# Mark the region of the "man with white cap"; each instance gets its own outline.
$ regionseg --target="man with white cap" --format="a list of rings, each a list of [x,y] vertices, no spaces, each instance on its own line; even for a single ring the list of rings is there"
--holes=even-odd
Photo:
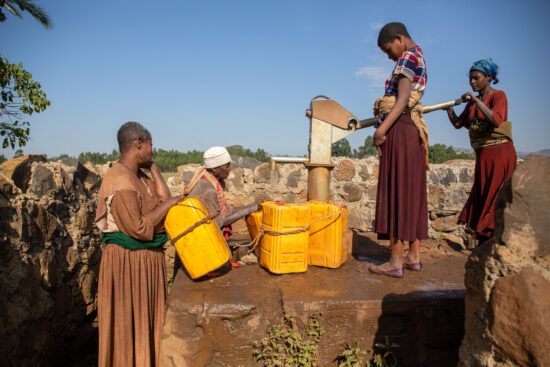
[[[197,170],[189,184],[183,189],[183,195],[194,196],[204,196],[212,199],[204,201],[213,213],[220,211],[220,215],[214,219],[216,223],[221,230],[226,240],[232,232],[230,224],[255,211],[260,210],[260,206],[258,201],[248,205],[237,207],[231,206],[226,203],[223,191],[225,187],[225,182],[231,170],[231,158],[228,152],[224,147],[214,146],[205,151],[203,155],[204,162],[204,166]]]

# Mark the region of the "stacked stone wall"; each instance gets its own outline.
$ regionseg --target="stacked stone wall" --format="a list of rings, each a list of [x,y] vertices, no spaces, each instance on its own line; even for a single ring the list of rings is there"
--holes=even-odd
[[[467,198],[473,182],[474,161],[456,160],[441,164],[432,164],[427,174],[427,185],[429,220],[429,237],[447,239],[466,248],[471,246],[470,235],[466,233],[463,226],[457,224],[457,218]],[[307,202],[307,169],[301,164],[277,164],[277,170],[271,173],[270,164],[248,163],[246,167],[241,167],[239,162],[235,162],[233,170],[227,180],[226,197],[229,203],[236,206],[247,204],[255,200],[272,200],[290,203]],[[378,160],[375,156],[360,160],[338,157],[332,159],[336,166],[331,173],[331,200],[346,203],[349,209],[349,227],[361,231],[373,231],[378,175]],[[169,186],[174,194],[180,192],[189,181],[199,165],[186,165],[178,168],[178,176],[169,180]],[[234,225],[234,230],[237,234],[242,233],[246,234],[246,224],[241,220]]]
[[[0,341],[0,352],[5,366],[70,365],[72,358],[82,358],[97,348],[95,321],[97,296],[97,277],[101,251],[99,234],[92,224],[101,177],[90,171],[73,159],[47,163],[41,156],[26,156],[6,162],[0,166]]]
[[[95,323],[97,302],[97,278],[101,253],[101,243],[99,233],[93,224],[99,186],[108,166],[81,165],[74,158],[49,163],[39,156],[26,156],[0,164],[0,352],[6,365],[28,366],[43,365],[67,365],[73,355],[80,358],[97,347]],[[505,189],[497,211],[498,228],[494,240],[476,249],[467,264],[466,335],[460,352],[463,366],[549,365],[547,336],[550,332],[548,306],[550,272],[548,223],[550,202],[548,195],[549,159],[534,157],[519,165],[510,185]],[[433,164],[427,174],[429,233],[432,238],[446,238],[465,247],[469,245],[468,234],[455,222],[472,186],[474,161],[452,161],[445,164]],[[269,165],[240,158],[228,179],[227,198],[232,205],[243,205],[255,200],[275,200],[285,202],[305,202],[307,198],[307,171],[302,165],[294,164],[277,165],[277,172],[270,172]],[[372,157],[361,160],[334,158],[336,166],[331,174],[331,199],[348,204],[350,216],[350,227],[362,231],[372,231],[373,225],[379,162]],[[177,177],[170,178],[169,186],[173,193],[178,193],[189,180],[197,165],[179,166]],[[237,234],[246,235],[246,226],[242,220],[234,226]]]

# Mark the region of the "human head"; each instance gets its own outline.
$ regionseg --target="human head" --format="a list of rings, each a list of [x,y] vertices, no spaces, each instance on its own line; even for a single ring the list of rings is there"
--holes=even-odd
[[[396,62],[400,55],[414,45],[406,28],[402,23],[393,22],[387,24],[380,30],[378,40],[378,46],[383,52],[387,54],[388,58]]]
[[[491,81],[495,84],[499,83],[497,78],[498,70],[498,66],[493,62],[491,58],[487,58],[483,59],[474,62],[470,69],[470,73],[473,71],[478,71],[484,74],[485,76],[490,77]]]
[[[136,122],[127,122],[121,126],[118,131],[117,136],[120,152],[122,153],[128,150],[136,139],[141,139],[142,142],[146,142],[151,140],[151,135],[149,131],[142,125]]]
[[[387,24],[382,27],[379,33],[378,40],[378,47],[382,47],[383,44],[388,43],[392,43],[398,35],[404,36],[410,39],[411,38],[404,24],[397,22],[392,22]]]
[[[203,155],[204,163],[205,167],[209,170],[219,179],[226,179],[231,171],[231,165],[230,165],[232,161],[228,151],[223,147],[218,146],[214,146],[205,151]]]

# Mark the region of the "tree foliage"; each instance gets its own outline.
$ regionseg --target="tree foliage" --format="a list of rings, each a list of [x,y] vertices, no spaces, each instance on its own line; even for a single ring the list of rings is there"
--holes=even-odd
[[[0,22],[4,22],[6,19],[5,15],[2,10],[5,9],[16,17],[21,19],[22,17],[20,11],[26,11],[36,20],[43,26],[47,29],[52,28],[53,24],[52,20],[43,8],[36,4],[36,1],[32,0],[0,0]],[[18,6],[19,12],[17,9]]]
[[[44,111],[50,103],[41,87],[39,83],[32,80],[32,75],[24,69],[21,63],[17,64],[10,64],[7,59],[0,57],[0,84],[1,90],[0,113],[0,134],[3,138],[2,147],[6,149],[9,145],[13,149],[16,144],[20,147],[25,146],[29,138],[29,122],[22,120],[25,115],[30,115]]]
[[[104,164],[108,162],[117,161],[120,157],[120,152],[114,148],[110,154],[107,153],[91,152],[80,153],[77,159],[83,164],[89,162],[96,164]]]
[[[17,149],[14,153],[13,159],[14,158],[18,158],[23,156],[24,154],[22,149]]]
[[[196,150],[181,152],[174,150],[155,149],[153,151],[153,160],[162,172],[175,172],[178,166],[189,164],[201,164],[203,161],[203,152]],[[91,162],[95,164],[103,164],[110,162],[117,161],[120,157],[119,151],[114,149],[111,153],[87,152],[81,153],[78,157],[78,161],[82,163]],[[269,154],[262,149],[258,149],[255,153],[250,150],[238,145],[227,147],[228,152],[233,156],[241,156],[252,157],[266,163],[269,159]]]
[[[377,149],[373,145],[373,137],[370,135],[366,137],[364,145],[358,147],[358,149],[352,149],[348,140],[344,138],[332,144],[332,156],[334,157],[343,156],[351,158],[364,158],[364,157],[377,154]]]
[[[6,161],[7,160],[4,154],[0,154],[0,163],[2,163]]]
[[[350,144],[348,140],[344,138],[332,144],[332,156],[335,157],[345,156],[348,157],[352,157],[352,150]]]
[[[198,164],[203,162],[203,152],[195,150],[184,153],[174,150],[169,150],[169,151],[161,149],[154,149],[153,154],[153,160],[157,165],[161,171],[166,172],[172,172],[176,171],[177,167],[181,165],[190,164]]]
[[[355,152],[355,158],[363,158],[366,156],[372,156],[377,154],[377,150],[375,146],[373,144],[373,136],[370,135],[366,137],[364,145],[359,147],[357,151],[353,151]]]
[[[447,146],[443,144],[435,144],[431,146],[430,145],[428,153],[429,163],[443,163],[449,160],[456,159],[466,159],[471,160],[475,159],[475,155],[471,153],[461,152],[462,153],[457,153],[452,146]]]
[[[373,155],[377,155],[377,150],[373,143],[373,136],[367,136],[364,145],[358,147],[358,149],[351,149],[349,141],[346,138],[338,141],[332,145],[332,156],[336,157],[341,156],[352,158],[362,158]],[[429,163],[443,163],[449,160],[456,159],[464,159],[471,160],[475,159],[475,155],[472,153],[463,152],[457,153],[452,146],[447,146],[443,144],[435,144],[429,147]]]
[[[251,157],[256,159],[261,162],[267,163],[270,157],[269,154],[262,149],[257,149],[256,152],[252,152],[249,148],[245,149],[240,145],[233,145],[226,148],[230,155],[244,157]]]

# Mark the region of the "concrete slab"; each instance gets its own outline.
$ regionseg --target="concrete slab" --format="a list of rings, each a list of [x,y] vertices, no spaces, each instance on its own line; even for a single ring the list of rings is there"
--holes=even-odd
[[[262,338],[269,327],[281,323],[284,307],[303,325],[311,313],[318,310],[323,313],[321,323],[325,330],[319,349],[319,366],[335,365],[334,359],[342,352],[346,343],[353,344],[359,342],[362,348],[372,350],[375,342],[383,342],[386,335],[401,346],[395,350],[401,366],[456,366],[459,346],[463,335],[464,313],[464,265],[467,257],[446,242],[431,240],[423,242],[423,270],[419,272],[407,271],[401,280],[368,273],[370,263],[381,263],[389,257],[387,241],[378,241],[373,233],[354,234],[353,255],[338,269],[310,267],[307,272],[298,274],[273,275],[257,265],[247,265],[230,271],[219,277],[192,282],[181,270],[177,274],[168,299],[162,343],[163,366],[256,366],[252,353],[251,340]]]

